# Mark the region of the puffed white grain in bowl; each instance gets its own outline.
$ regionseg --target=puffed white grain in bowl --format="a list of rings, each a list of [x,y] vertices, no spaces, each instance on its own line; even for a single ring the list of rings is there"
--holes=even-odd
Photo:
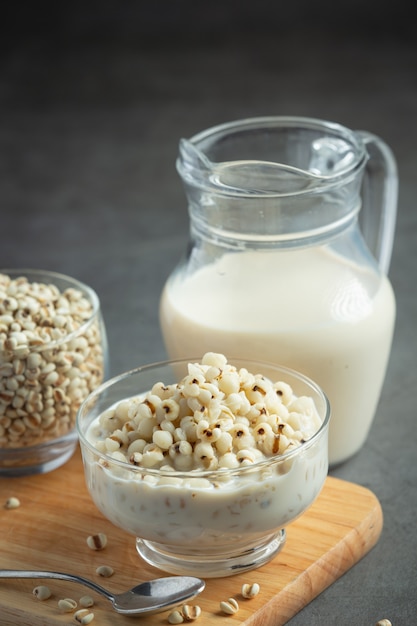
[[[326,396],[315,383],[297,372],[276,366],[239,359],[229,360],[219,353],[207,353],[199,360],[172,361],[139,368],[105,383],[84,402],[79,411],[77,422],[88,488],[96,505],[114,524],[135,535],[139,554],[153,565],[172,573],[189,573],[207,576],[222,576],[257,567],[274,556],[285,540],[284,527],[307,509],[320,492],[328,471],[327,441],[330,412]]]
[[[5,474],[38,472],[52,469],[68,458],[76,444],[75,418],[81,402],[104,380],[107,363],[107,341],[98,298],[94,290],[73,278],[49,271],[25,269],[0,270],[0,473]]]

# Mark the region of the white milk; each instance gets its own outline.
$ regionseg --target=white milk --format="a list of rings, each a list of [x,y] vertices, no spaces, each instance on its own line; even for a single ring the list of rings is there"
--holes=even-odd
[[[122,467],[108,459],[105,464],[97,462],[99,455],[83,450],[86,479],[93,499],[101,512],[114,524],[141,538],[151,541],[194,551],[198,554],[210,549],[212,556],[228,549],[246,549],[251,542],[256,543],[284,527],[308,508],[318,495],[327,476],[327,433],[323,430],[317,439],[297,450],[285,460],[274,459],[269,462],[235,472],[226,469],[221,480],[222,470],[212,474],[212,478],[198,478],[198,473],[176,473],[171,477],[169,473],[157,472],[152,475],[139,467],[129,470],[127,465]],[[94,446],[100,438],[98,421],[90,426],[86,437]]]
[[[168,282],[161,298],[161,326],[169,355],[173,358],[199,356],[207,351],[222,352],[231,361],[236,357],[268,361],[287,366],[304,373],[320,385],[329,398],[332,411],[329,439],[329,462],[334,465],[348,458],[359,450],[367,437],[375,412],[384,378],[391,345],[395,315],[395,300],[389,280],[357,266],[323,246],[285,251],[227,253],[218,261],[203,267],[185,279],[177,273]]]

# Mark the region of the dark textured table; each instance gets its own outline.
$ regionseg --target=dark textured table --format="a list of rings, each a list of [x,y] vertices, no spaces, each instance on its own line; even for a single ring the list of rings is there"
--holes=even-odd
[[[329,624],[371,626],[380,618],[389,618],[395,626],[417,624],[417,413],[417,294],[416,200],[417,192],[417,48],[412,23],[399,2],[384,8],[374,1],[340,10],[330,3],[295,2],[284,9],[263,0],[254,4],[212,2],[209,6],[184,1],[158,2],[147,8],[139,2],[72,3],[43,10],[36,3],[15,7],[15,14],[3,20],[0,65],[0,267],[39,267],[72,275],[93,286],[99,294],[108,331],[113,374],[166,356],[159,329],[158,302],[163,283],[187,245],[188,219],[184,195],[175,167],[178,141],[212,125],[239,118],[273,114],[318,117],[339,122],[353,129],[366,129],[384,138],[397,156],[400,178],[399,214],[390,276],[397,298],[397,323],[390,363],[379,407],[368,441],[358,455],[331,473],[370,488],[378,497],[384,510],[385,526],[378,544],[362,561],[289,622],[292,626]]]

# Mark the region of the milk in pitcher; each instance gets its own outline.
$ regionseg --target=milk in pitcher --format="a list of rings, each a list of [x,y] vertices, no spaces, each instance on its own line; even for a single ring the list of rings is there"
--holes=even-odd
[[[332,465],[338,464],[356,453],[364,443],[372,423],[383,382],[391,345],[395,314],[395,301],[392,288],[387,278],[336,253],[326,245],[286,250],[249,250],[237,253],[226,253],[214,262],[203,266],[187,276],[171,275],[162,294],[160,316],[164,340],[171,358],[199,356],[208,351],[221,351],[230,359],[238,357],[268,361],[300,371],[317,382],[328,396],[332,413],[329,435],[329,460]]]

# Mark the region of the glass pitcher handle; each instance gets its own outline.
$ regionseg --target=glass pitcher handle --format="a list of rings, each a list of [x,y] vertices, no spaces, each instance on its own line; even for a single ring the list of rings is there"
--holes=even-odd
[[[387,274],[390,266],[397,214],[398,180],[396,161],[390,148],[378,137],[365,131],[357,131],[356,133],[362,140],[369,155],[369,159],[366,166],[362,186],[362,206],[359,216],[361,231],[367,244],[377,261],[382,272]]]

